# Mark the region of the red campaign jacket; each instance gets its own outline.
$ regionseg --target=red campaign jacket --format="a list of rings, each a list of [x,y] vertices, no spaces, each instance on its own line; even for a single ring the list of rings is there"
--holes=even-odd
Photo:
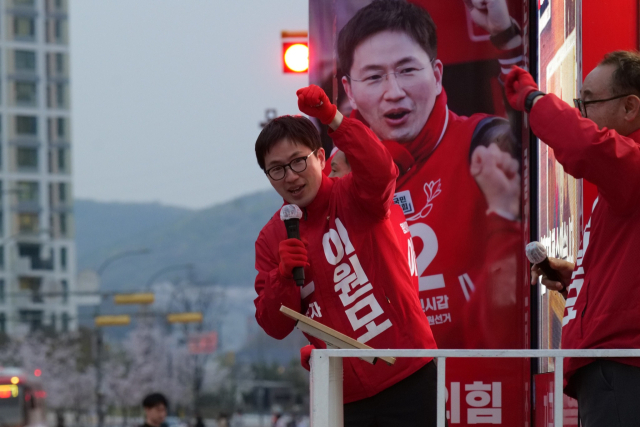
[[[288,237],[278,211],[261,231],[256,243],[256,268],[259,272],[254,283],[258,296],[255,300],[257,321],[267,334],[281,340],[293,330],[295,322],[278,312],[282,304],[374,348],[411,348],[432,349],[436,347],[427,319],[423,315],[407,261],[405,249],[400,247],[389,213],[393,198],[397,169],[390,155],[370,131],[357,120],[345,118],[339,128],[331,134],[335,144],[348,156],[353,172],[340,179],[330,179],[324,175],[317,197],[304,211],[305,215],[300,222],[300,234],[309,241],[308,255],[310,266],[305,272],[305,284],[302,288],[295,285],[293,280],[282,277],[279,272],[278,243]],[[399,358],[392,367],[380,362],[375,365],[356,359],[344,359],[344,403],[372,396],[412,374],[431,360]],[[309,340],[318,348],[325,347],[321,341],[309,336]]]
[[[562,347],[566,349],[640,348],[640,264],[638,244],[640,240],[640,129],[626,137],[606,128],[599,130],[593,121],[581,117],[578,111],[550,93],[541,98],[531,110],[530,122],[533,132],[554,151],[557,160],[569,174],[576,178],[584,178],[597,186],[599,193],[589,222],[585,228],[576,265],[568,291],[562,330]],[[565,385],[577,369],[593,361],[585,358],[566,358],[564,368]],[[640,358],[613,359],[640,367]]]
[[[417,261],[421,305],[428,318],[439,348],[524,348],[524,321],[521,288],[518,284],[522,275],[516,272],[521,264],[523,248],[520,222],[508,220],[493,213],[488,215],[485,198],[470,172],[469,153],[473,132],[480,121],[489,116],[481,114],[465,117],[459,116],[448,110],[445,90],[437,98],[432,112],[424,128],[414,141],[401,144],[391,141],[384,142],[401,168],[409,170],[397,180],[394,201],[403,208],[413,239]]]

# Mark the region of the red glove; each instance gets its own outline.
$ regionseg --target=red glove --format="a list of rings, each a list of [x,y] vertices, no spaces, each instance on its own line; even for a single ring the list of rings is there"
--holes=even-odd
[[[331,103],[324,91],[319,87],[315,85],[311,85],[307,87],[299,89],[296,93],[298,97],[298,106],[300,111],[312,117],[318,118],[321,123],[327,125],[331,123],[336,114],[337,107]]]
[[[538,87],[532,76],[526,71],[516,66],[514,66],[511,72],[507,76],[505,80],[505,86],[506,96],[511,106],[516,110],[521,111],[525,111],[525,102],[528,95],[532,92],[539,91]]]
[[[292,271],[294,267],[305,267],[309,265],[308,263],[307,252],[305,245],[302,241],[294,238],[290,238],[280,242],[279,247],[280,262],[279,267],[280,275],[286,278],[293,278]]]
[[[315,346],[310,344],[301,348],[300,351],[301,363],[302,367],[309,371],[310,371],[310,362],[311,354],[312,350],[316,349]]]

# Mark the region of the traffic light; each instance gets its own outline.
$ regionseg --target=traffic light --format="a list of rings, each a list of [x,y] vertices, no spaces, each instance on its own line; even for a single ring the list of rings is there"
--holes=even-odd
[[[129,315],[103,315],[101,316],[96,316],[94,319],[96,327],[115,326],[124,326],[130,324],[131,320]]]
[[[306,31],[292,32],[283,31],[281,34],[282,38],[282,51],[283,73],[293,73],[298,74],[303,73],[307,73],[309,68],[309,61],[308,36]]]
[[[183,312],[181,313],[169,313],[167,316],[167,323],[202,323],[203,319],[203,316],[201,312]]]
[[[130,294],[118,294],[114,295],[114,304],[138,304],[142,305],[153,304],[154,300],[154,293],[132,293]]]

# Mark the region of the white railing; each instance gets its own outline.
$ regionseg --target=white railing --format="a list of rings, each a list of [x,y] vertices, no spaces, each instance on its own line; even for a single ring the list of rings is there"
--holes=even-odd
[[[609,358],[614,357],[640,357],[640,349],[549,350],[398,350],[347,350],[331,349],[329,350],[313,350],[311,358],[311,427],[343,427],[343,378],[342,357],[432,357],[437,359],[437,427],[445,427],[445,370],[447,358],[555,358],[554,386],[554,427],[563,427],[563,362],[565,357]]]

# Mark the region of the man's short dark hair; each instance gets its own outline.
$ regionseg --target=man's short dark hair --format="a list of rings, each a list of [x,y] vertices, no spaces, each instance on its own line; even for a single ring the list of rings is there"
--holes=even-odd
[[[422,7],[400,0],[374,0],[371,4],[359,10],[342,29],[339,34],[337,44],[338,61],[342,73],[349,74],[353,63],[354,51],[361,42],[371,36],[384,31],[404,32],[409,36],[428,54],[430,59],[434,60],[437,55],[437,44],[436,25],[428,12]]]
[[[620,95],[630,93],[640,96],[640,53],[633,51],[615,51],[605,55],[604,59],[598,65],[611,65],[616,68],[612,75],[611,88],[612,95]]]
[[[293,142],[309,147],[313,151],[322,147],[318,131],[312,122],[305,117],[296,115],[296,116],[287,115],[278,117],[270,121],[263,129],[260,133],[256,141],[255,146],[256,157],[260,167],[265,171],[265,158],[267,154],[275,144],[284,139],[288,139]]]
[[[168,408],[168,402],[166,398],[163,394],[159,393],[153,393],[148,395],[143,399],[142,404],[143,408],[153,408],[161,404]]]

